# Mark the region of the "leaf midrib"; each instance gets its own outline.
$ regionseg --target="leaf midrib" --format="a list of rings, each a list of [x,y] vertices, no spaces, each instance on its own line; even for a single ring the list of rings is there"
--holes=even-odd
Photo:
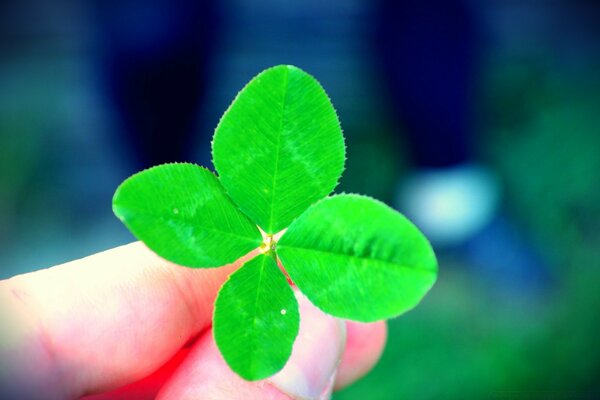
[[[258,236],[254,239],[248,236],[245,236],[231,232],[215,228],[208,227],[196,224],[185,218],[177,219],[166,217],[163,215],[156,214],[149,212],[134,212],[136,218],[143,216],[150,217],[165,221],[174,222],[184,225],[193,229],[205,230],[206,231],[220,233],[224,235],[241,239],[252,243],[257,242],[257,246],[260,242],[260,238]],[[121,208],[126,210],[128,208]]]
[[[412,267],[403,264],[399,264],[378,258],[373,258],[347,254],[345,253],[341,253],[325,250],[320,249],[303,247],[286,245],[279,246],[281,251],[281,249],[285,250],[286,248],[290,249],[301,250],[311,252],[323,253],[326,254],[341,257],[346,257],[352,259],[356,259],[366,261],[374,261],[389,265],[392,265],[397,268],[406,269],[423,273],[436,273],[435,268]]]
[[[256,294],[253,308],[252,331],[252,340],[250,340],[251,345],[250,358],[250,368],[255,374],[255,367],[256,359],[255,355],[256,341],[256,334],[257,312],[257,307],[259,299],[260,293],[260,289],[265,271],[265,265],[267,260],[263,258],[261,261],[261,263],[258,282],[256,286]]]
[[[275,206],[275,194],[277,177],[279,166],[281,147],[281,138],[283,135],[283,130],[285,115],[285,107],[288,93],[287,88],[289,77],[289,69],[285,67],[285,77],[283,85],[283,97],[281,107],[281,115],[280,126],[278,130],[279,134],[278,133],[277,138],[275,160],[274,170],[272,182],[271,199],[269,206],[270,206],[269,226],[269,233],[273,233],[273,218]]]

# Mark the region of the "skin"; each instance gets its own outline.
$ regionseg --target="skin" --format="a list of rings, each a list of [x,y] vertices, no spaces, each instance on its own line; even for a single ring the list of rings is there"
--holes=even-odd
[[[51,268],[14,277],[0,282],[0,397],[26,399],[76,399],[86,396],[90,399],[151,399],[192,398],[215,399],[291,399],[284,392],[268,382],[246,382],[229,370],[215,347],[210,325],[214,300],[218,290],[229,274],[241,265],[243,259],[231,265],[214,269],[191,269],[174,265],[156,256],[139,241]],[[334,383],[335,389],[347,386],[370,370],[379,358],[386,340],[386,327],[384,322],[365,324],[346,322],[346,342]]]

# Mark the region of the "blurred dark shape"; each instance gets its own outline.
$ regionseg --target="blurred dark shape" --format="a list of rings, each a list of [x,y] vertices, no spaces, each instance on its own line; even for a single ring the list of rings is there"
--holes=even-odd
[[[420,167],[446,167],[470,161],[472,157],[471,113],[472,97],[472,84],[480,51],[478,42],[479,32],[473,16],[464,2],[459,0],[430,0],[426,1],[412,0],[383,0],[377,14],[376,43],[382,69],[388,83],[389,93],[401,120],[406,125],[412,159]]]
[[[444,257],[450,251],[456,254],[480,276],[503,294],[512,293],[519,295],[537,294],[549,282],[546,269],[538,254],[501,211],[502,206],[498,179],[495,173],[485,166],[476,164],[473,105],[475,101],[472,85],[478,78],[477,72],[482,45],[478,40],[482,35],[468,4],[460,0],[405,0],[401,1],[383,0],[377,14],[376,43],[381,66],[399,122],[404,123],[415,170],[404,183],[397,206],[411,218],[425,233]]]
[[[125,140],[134,156],[132,169],[137,170],[166,162],[191,161],[194,145],[194,131],[197,113],[203,102],[209,73],[209,61],[212,57],[218,34],[218,14],[213,1],[181,0],[149,1],[134,0],[96,1],[101,39],[104,43],[104,66],[108,89],[125,128]]]

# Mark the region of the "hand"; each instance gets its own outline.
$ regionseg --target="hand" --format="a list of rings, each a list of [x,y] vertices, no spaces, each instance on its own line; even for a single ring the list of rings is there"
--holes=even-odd
[[[106,251],[86,258],[0,282],[0,399],[74,399],[89,395],[88,399],[305,399],[327,399],[331,390],[346,386],[366,373],[375,363],[382,352],[386,335],[385,323],[361,324],[340,321],[322,313],[300,295],[301,328],[290,360],[282,371],[265,381],[248,383],[229,370],[214,343],[211,330],[212,308],[218,289],[230,273],[240,266],[240,262],[217,269],[191,269],[173,265],[157,256],[139,242]]]

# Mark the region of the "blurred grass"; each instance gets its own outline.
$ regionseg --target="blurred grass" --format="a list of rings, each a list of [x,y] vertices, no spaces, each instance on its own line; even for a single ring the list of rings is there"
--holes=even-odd
[[[597,336],[600,331],[600,143],[600,80],[590,81],[595,73],[569,74],[554,72],[534,63],[495,63],[488,73],[484,90],[488,122],[481,143],[485,160],[498,171],[504,183],[508,210],[542,252],[554,277],[555,285],[543,299],[494,298],[474,276],[470,276],[459,260],[441,260],[439,282],[416,310],[389,322],[389,342],[380,363],[366,378],[335,395],[333,399],[448,399],[523,398],[591,398],[599,393],[597,379],[600,368],[600,350],[597,345]],[[348,174],[353,180],[345,183],[355,190],[386,196],[385,190],[371,187],[377,182],[372,178],[358,179],[366,173],[353,171],[360,163],[350,164]],[[363,157],[385,163],[390,146],[385,140],[360,148]],[[380,184],[395,179],[378,177]]]
[[[52,164],[48,162],[47,145],[51,139],[48,133],[55,126],[57,111],[54,103],[46,101],[45,95],[57,88],[49,88],[47,82],[20,81],[16,79],[8,79],[9,74],[5,71],[0,71],[0,87],[4,88],[0,96],[0,243],[7,239],[21,222],[19,216],[26,213],[32,203],[41,197],[40,193],[47,189],[46,180],[39,176],[40,171]],[[12,66],[15,70],[24,66]]]

